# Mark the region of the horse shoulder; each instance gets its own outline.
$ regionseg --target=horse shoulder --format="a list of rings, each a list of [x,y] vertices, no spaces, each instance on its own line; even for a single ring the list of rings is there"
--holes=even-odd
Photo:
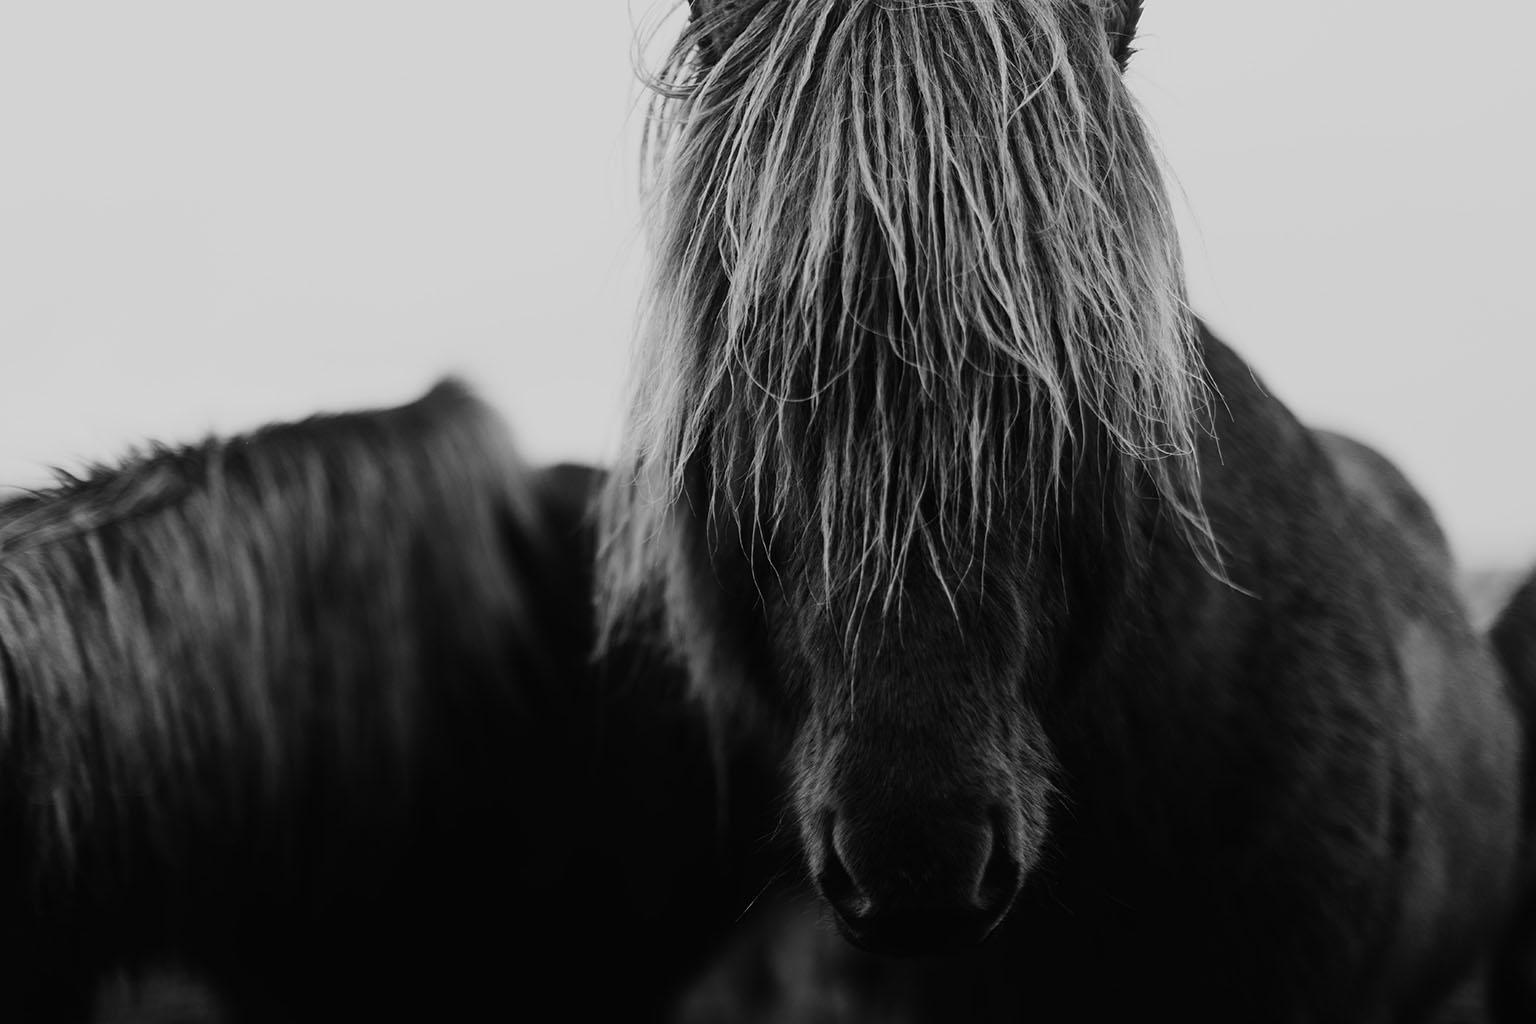
[[[1319,430],[1315,437],[1338,475],[1356,530],[1374,539],[1367,547],[1382,578],[1398,577],[1389,589],[1394,653],[1407,687],[1409,715],[1405,759],[1417,841],[1404,847],[1409,884],[1398,935],[1399,960],[1406,979],[1418,976],[1421,961],[1450,936],[1486,941],[1488,920],[1496,920],[1509,888],[1511,846],[1520,832],[1509,824],[1523,739],[1488,646],[1467,621],[1454,594],[1455,569],[1447,541],[1427,502],[1393,463],[1369,446],[1339,434]]]
[[[1263,510],[1242,534],[1243,542],[1276,556],[1275,543],[1289,550],[1287,557],[1258,558],[1272,576],[1244,574],[1253,564],[1239,565],[1236,581],[1273,607],[1271,630],[1290,635],[1300,653],[1267,668],[1292,686],[1337,688],[1345,698],[1316,697],[1332,716],[1327,729],[1355,735],[1327,752],[1375,781],[1378,802],[1360,807],[1386,811],[1373,822],[1340,820],[1370,836],[1351,838],[1359,867],[1380,871],[1385,891],[1382,979],[1387,1000],[1405,1008],[1443,997],[1483,954],[1494,939],[1510,889],[1519,828],[1519,767],[1523,742],[1507,691],[1486,640],[1473,629],[1457,593],[1450,551],[1427,503],[1388,460],[1357,441],[1301,427],[1223,348],[1213,361],[1227,379],[1217,381],[1238,425],[1220,463],[1230,468],[1255,458],[1270,481],[1237,502],[1239,513],[1254,513],[1263,488],[1284,484],[1277,512]],[[1217,512],[1226,525],[1240,521],[1230,504]],[[1327,636],[1321,645],[1297,628]],[[1220,506],[1224,487],[1213,488]]]

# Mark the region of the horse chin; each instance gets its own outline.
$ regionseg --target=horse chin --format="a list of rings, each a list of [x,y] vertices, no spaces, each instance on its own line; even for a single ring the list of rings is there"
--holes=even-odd
[[[881,819],[877,824],[823,810],[815,828],[807,832],[807,856],[813,883],[845,939],[862,950],[889,955],[914,955],[953,952],[976,946],[987,940],[1015,906],[1027,869],[1024,844],[1008,823],[1013,816],[997,809],[980,822],[965,816],[945,822],[937,815],[921,814],[906,820]]]
[[[956,954],[980,945],[991,937],[1008,914],[1011,905],[1000,913],[946,909],[912,910],[892,913],[864,922],[853,922],[833,908],[832,915],[836,928],[847,942],[867,952],[883,955],[905,957]]]

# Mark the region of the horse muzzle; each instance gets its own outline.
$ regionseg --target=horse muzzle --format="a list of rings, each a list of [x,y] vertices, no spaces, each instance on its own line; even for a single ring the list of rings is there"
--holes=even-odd
[[[809,851],[815,884],[833,910],[839,931],[852,943],[871,952],[906,955],[951,951],[979,944],[989,936],[1010,910],[1022,885],[1024,872],[1000,807],[974,822],[949,816],[919,816],[873,828],[861,828],[829,809],[823,812],[815,850]]]

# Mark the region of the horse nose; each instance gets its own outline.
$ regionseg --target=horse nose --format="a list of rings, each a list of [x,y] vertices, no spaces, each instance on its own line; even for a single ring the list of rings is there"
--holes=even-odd
[[[935,827],[921,827],[864,835],[830,810],[823,813],[817,886],[834,911],[839,928],[852,943],[874,952],[908,954],[943,951],[978,944],[988,936],[1009,910],[1022,885],[1022,874],[999,809],[975,824],[945,822]]]

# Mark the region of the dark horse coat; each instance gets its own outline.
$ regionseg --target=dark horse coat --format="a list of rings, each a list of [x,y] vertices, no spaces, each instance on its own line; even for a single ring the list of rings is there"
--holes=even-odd
[[[595,475],[569,467],[534,474],[520,464],[498,420],[457,385],[446,385],[404,408],[269,427],[247,437],[149,453],[0,508],[0,1014],[23,1021],[83,1019],[99,991],[105,1007],[133,1006],[139,977],[190,976],[228,1020],[327,1020],[438,1013],[507,1018],[546,993],[574,1011],[644,1018],[660,1014],[681,974],[745,902],[723,860],[732,827],[719,818],[713,754],[675,676],[637,648],[599,665],[590,660],[590,531],[583,517]]]

